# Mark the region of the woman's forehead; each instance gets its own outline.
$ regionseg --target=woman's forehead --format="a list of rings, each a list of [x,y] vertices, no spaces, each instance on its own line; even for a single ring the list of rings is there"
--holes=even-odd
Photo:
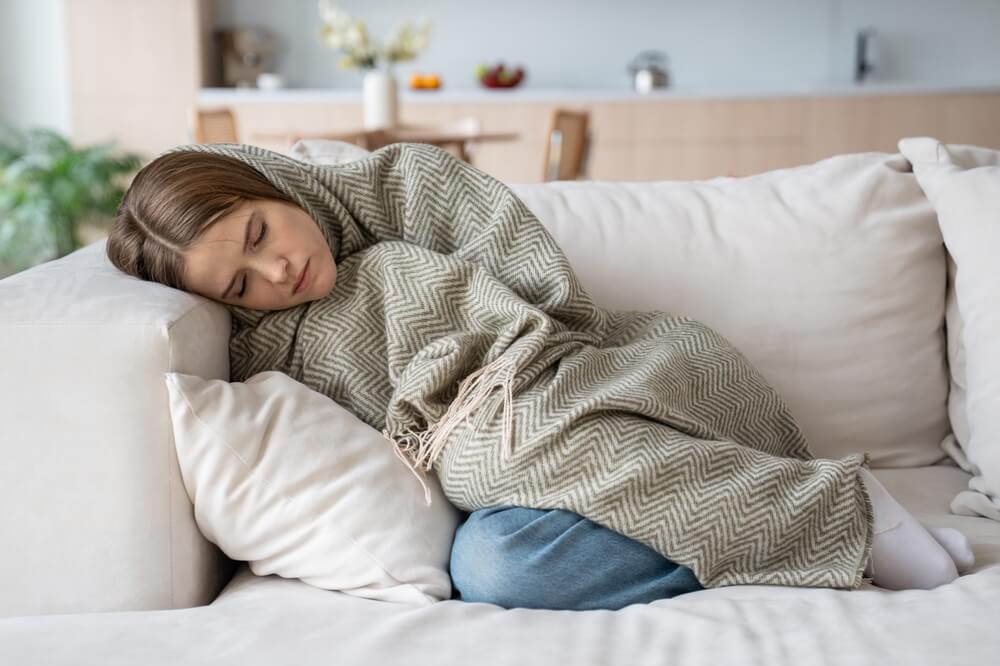
[[[216,218],[199,237],[198,241],[215,241],[224,240],[242,243],[247,223],[254,212],[253,206],[248,203],[243,203]]]
[[[221,283],[229,280],[227,276],[232,270],[232,266],[239,262],[246,237],[247,222],[252,214],[252,208],[243,206],[218,217],[191,245],[184,253],[184,267],[185,281],[204,290],[220,291],[226,287]]]

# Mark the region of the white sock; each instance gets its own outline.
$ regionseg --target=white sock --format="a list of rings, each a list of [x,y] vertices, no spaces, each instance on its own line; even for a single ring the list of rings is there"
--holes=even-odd
[[[946,527],[925,527],[928,531],[949,554],[954,561],[959,574],[965,574],[973,568],[975,560],[968,538],[959,530]]]
[[[896,501],[870,471],[863,467],[858,469],[872,502],[874,522],[873,548],[864,573],[877,586],[895,590],[910,589],[931,589],[954,580],[959,576],[956,565],[948,551],[907,511]]]

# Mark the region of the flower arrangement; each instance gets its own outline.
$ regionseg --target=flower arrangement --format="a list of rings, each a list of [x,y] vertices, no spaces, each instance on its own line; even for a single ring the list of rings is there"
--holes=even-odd
[[[345,10],[336,7],[333,0],[319,0],[319,11],[324,23],[320,30],[320,37],[325,46],[345,52],[337,64],[341,68],[375,69],[381,61],[390,64],[414,59],[427,45],[430,32],[430,23],[425,18],[416,24],[407,20],[383,46],[370,38],[364,20],[352,18]]]

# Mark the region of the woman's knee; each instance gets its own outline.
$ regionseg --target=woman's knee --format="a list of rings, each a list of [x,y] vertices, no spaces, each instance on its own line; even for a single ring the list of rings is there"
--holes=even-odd
[[[506,607],[529,607],[539,582],[531,579],[539,571],[524,560],[527,555],[525,541],[513,536],[527,524],[542,517],[547,511],[520,507],[492,507],[473,512],[457,529],[451,553],[450,570],[453,585],[458,598],[467,601],[489,602]]]
[[[505,607],[575,609],[614,608],[675,596],[702,588],[690,570],[664,558],[648,547],[570,511],[533,509],[520,507],[493,507],[473,512],[457,531],[451,554],[451,573],[456,599],[493,603]]]

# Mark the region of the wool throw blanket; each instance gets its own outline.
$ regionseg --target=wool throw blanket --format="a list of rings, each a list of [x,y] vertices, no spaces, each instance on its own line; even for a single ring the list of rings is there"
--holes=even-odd
[[[249,145],[219,144],[176,148],[224,154],[252,166],[305,209],[321,227],[338,265],[338,282],[327,297],[289,309],[267,312],[232,306],[231,379],[239,382],[263,370],[278,370],[323,393],[384,434],[410,469],[435,473],[447,498],[464,512],[497,505],[570,510],[652,548],[666,558],[690,568],[704,587],[746,584],[859,588],[872,541],[872,507],[857,470],[869,457],[861,452],[839,460],[815,458],[780,396],[742,354],[712,329],[692,319],[657,311],[615,311],[595,305],[549,232],[509,187],[441,149],[421,144],[393,144],[347,165],[317,165]]]

